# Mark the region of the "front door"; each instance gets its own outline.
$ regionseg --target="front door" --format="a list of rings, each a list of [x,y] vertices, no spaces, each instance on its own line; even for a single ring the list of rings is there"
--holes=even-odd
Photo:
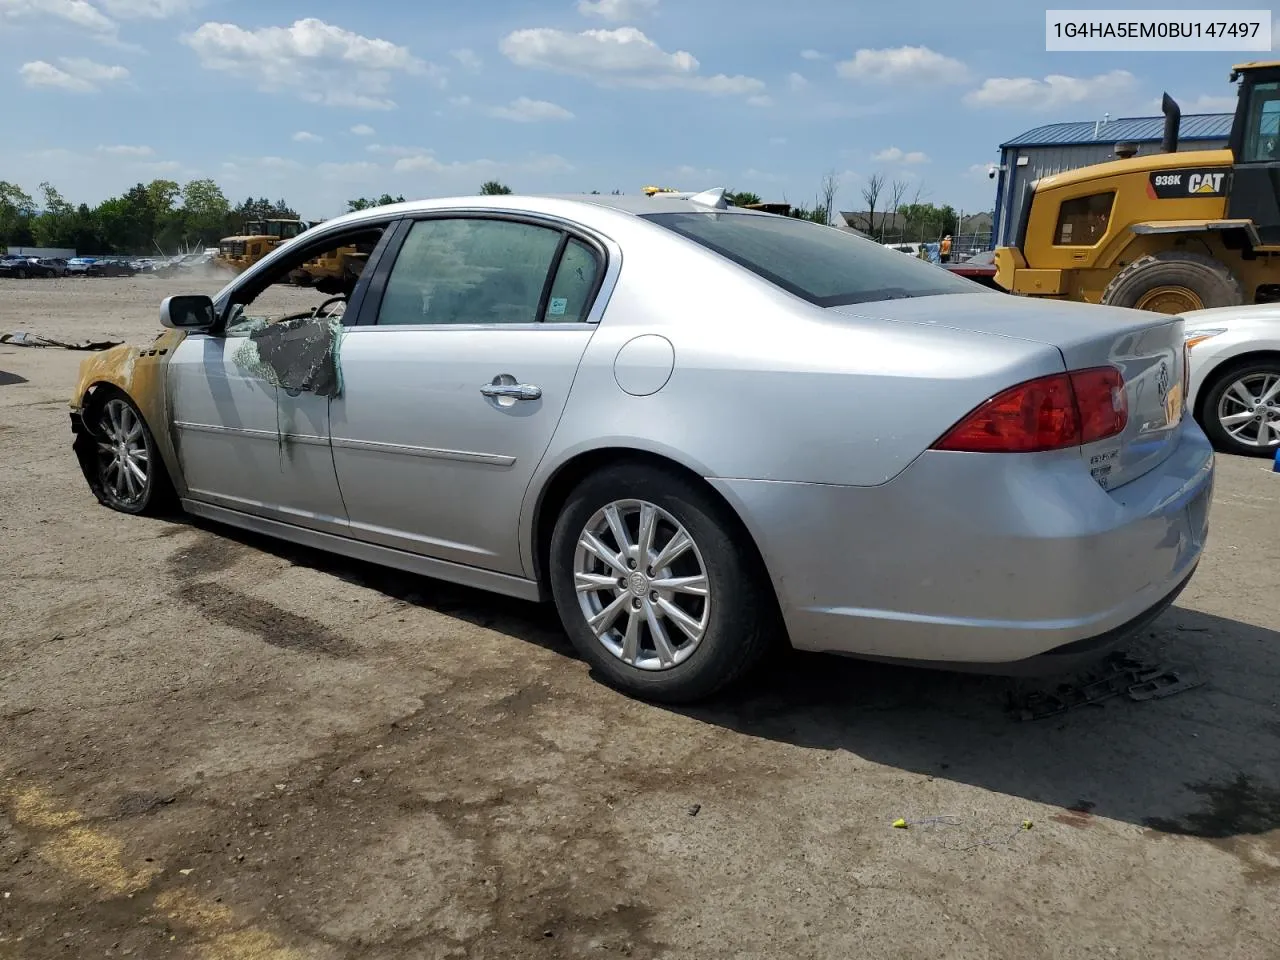
[[[417,221],[407,233],[383,289],[369,292],[368,317],[349,329],[342,345],[343,392],[331,404],[331,437],[335,465],[353,536],[445,560],[518,576],[528,575],[519,555],[519,518],[524,495],[560,418],[580,360],[595,327],[586,320],[604,268],[604,251],[588,239],[572,236],[553,224],[457,216]]]
[[[328,442],[328,398],[302,391],[293,395],[255,374],[239,353],[247,342],[247,335],[190,335],[179,345],[168,367],[176,446],[190,498],[303,526],[332,531],[345,530],[345,519]]]

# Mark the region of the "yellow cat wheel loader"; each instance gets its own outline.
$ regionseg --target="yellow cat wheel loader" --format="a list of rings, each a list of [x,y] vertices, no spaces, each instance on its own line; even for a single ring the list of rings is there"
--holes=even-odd
[[[1280,61],[1242,63],[1233,68],[1229,82],[1238,83],[1238,103],[1227,149],[1177,152],[1180,117],[1178,106],[1166,93],[1163,99],[1165,122],[1161,154],[1131,156],[1042,178],[1034,184],[1017,225],[1016,245],[995,250],[996,282],[1005,290],[1019,294],[1138,308],[1169,314],[1204,308],[1280,300]]]
[[[246,223],[243,234],[224,238],[220,241],[218,251],[214,258],[215,265],[235,273],[242,273],[285,241],[296,237],[314,225],[306,221],[289,219],[270,219]]]

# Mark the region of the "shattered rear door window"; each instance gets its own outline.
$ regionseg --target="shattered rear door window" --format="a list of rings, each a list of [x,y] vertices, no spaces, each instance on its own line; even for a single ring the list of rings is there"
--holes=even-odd
[[[381,325],[537,323],[543,291],[562,236],[557,230],[512,221],[460,218],[426,220],[415,223],[406,239],[390,274],[377,321]]]

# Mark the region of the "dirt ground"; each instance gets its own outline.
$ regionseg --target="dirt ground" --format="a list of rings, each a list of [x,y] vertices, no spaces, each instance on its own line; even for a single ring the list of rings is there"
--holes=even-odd
[[[663,709],[628,700],[599,684],[572,654],[552,611],[188,521],[133,519],[97,506],[73,462],[66,402],[82,353],[0,347],[0,959],[120,957],[225,960],[616,957],[649,958],[1277,958],[1280,948],[1280,481],[1266,462],[1221,457],[1208,554],[1181,601],[1129,650],[1147,659],[1191,665],[1208,684],[1159,702],[1110,701],[1045,721],[1015,722],[1005,707],[1027,681],[952,675],[792,654],[747,689],[695,710]],[[131,280],[0,281],[0,330],[141,341],[158,331],[156,305],[175,283],[142,277]],[[956,823],[893,829],[893,820],[953,816]],[[315,295],[273,290],[281,304]]]

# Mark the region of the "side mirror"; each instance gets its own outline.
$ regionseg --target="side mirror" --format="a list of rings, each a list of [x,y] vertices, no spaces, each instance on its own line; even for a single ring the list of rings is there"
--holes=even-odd
[[[160,309],[160,320],[165,327],[197,331],[211,329],[215,322],[215,311],[212,299],[203,295],[178,295],[165,298]]]

